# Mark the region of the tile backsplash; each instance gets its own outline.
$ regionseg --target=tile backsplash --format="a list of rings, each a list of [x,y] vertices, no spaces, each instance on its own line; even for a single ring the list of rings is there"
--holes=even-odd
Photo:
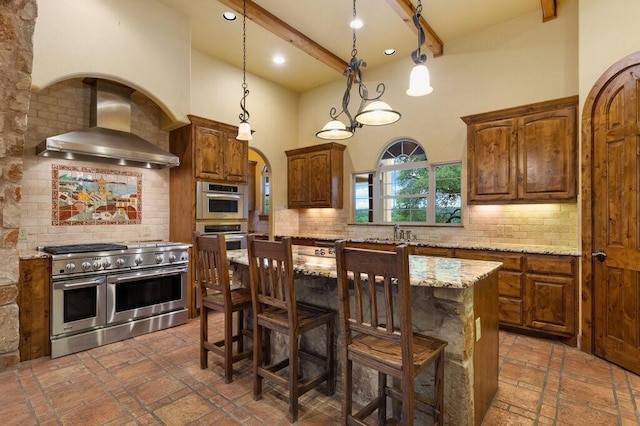
[[[579,212],[577,203],[565,203],[561,204],[548,204],[472,206],[466,206],[463,213],[463,227],[418,226],[402,225],[406,229],[411,229],[421,242],[445,243],[500,244],[570,247],[578,249],[579,245]],[[376,238],[393,238],[393,225],[348,225],[350,218],[348,209],[309,209],[300,212],[297,230],[277,228],[276,234],[281,235],[290,234],[304,236],[312,236],[333,238],[340,237],[357,239]]]

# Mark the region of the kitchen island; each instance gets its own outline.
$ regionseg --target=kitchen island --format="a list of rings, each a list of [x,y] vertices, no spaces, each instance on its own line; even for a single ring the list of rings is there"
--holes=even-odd
[[[412,303],[414,327],[416,331],[448,341],[445,356],[445,379],[444,423],[455,425],[480,425],[498,387],[498,273],[501,263],[426,256],[410,256],[410,274],[412,289]],[[294,246],[293,253],[297,300],[331,309],[338,313],[336,264],[333,255],[317,256],[314,247]],[[228,256],[233,272],[234,285],[249,286],[247,250],[228,250]],[[361,379],[354,387],[360,395],[368,397],[378,388],[376,378],[372,375]],[[428,387],[432,379],[431,372],[425,374],[421,383]],[[341,364],[338,358],[338,373]],[[342,389],[338,381],[337,390]]]

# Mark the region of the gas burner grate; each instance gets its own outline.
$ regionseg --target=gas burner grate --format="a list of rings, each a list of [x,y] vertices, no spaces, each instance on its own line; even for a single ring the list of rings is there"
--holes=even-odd
[[[71,245],[51,246],[43,247],[42,250],[50,254],[54,254],[55,255],[60,254],[83,253],[103,251],[123,250],[128,248],[126,245],[107,243],[94,243],[90,244],[79,244]]]

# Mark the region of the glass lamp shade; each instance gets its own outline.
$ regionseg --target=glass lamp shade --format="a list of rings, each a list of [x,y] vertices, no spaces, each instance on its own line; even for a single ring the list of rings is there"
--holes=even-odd
[[[407,95],[412,96],[422,96],[432,93],[433,89],[430,83],[430,77],[428,68],[424,64],[421,64],[414,66],[411,72],[410,77],[409,89],[406,91]]]
[[[241,122],[238,129],[238,134],[236,138],[238,140],[242,140],[249,141],[253,139],[251,130],[250,125],[248,122]]]
[[[359,123],[365,125],[370,125],[374,126],[391,124],[397,121],[401,118],[401,114],[399,112],[395,111],[386,103],[382,101],[374,101],[369,104],[359,113],[355,116],[355,120]]]
[[[336,140],[348,139],[353,136],[353,132],[347,129],[345,124],[338,120],[332,120],[327,123],[322,129],[322,130],[316,133],[316,136],[321,139]]]

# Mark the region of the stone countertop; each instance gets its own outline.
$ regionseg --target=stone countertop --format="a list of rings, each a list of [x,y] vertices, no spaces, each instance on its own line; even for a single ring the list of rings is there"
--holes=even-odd
[[[578,248],[567,246],[550,246],[521,244],[501,243],[467,242],[430,242],[417,240],[413,240],[409,242],[401,241],[395,241],[389,238],[376,239],[372,238],[361,239],[355,238],[347,238],[347,242],[387,244],[397,244],[406,243],[412,246],[457,249],[488,250],[489,251],[505,251],[535,254],[548,254],[561,255],[580,256],[581,254]],[[292,238],[306,239],[313,241],[336,241],[345,238],[326,236],[318,237],[300,236],[296,236]],[[280,235],[275,238],[280,238]]]
[[[502,266],[500,262],[495,262],[424,256],[410,256],[410,271],[411,285],[442,288],[468,288]],[[335,256],[315,256],[306,246],[293,246],[294,272],[310,276],[315,276],[337,279]],[[247,249],[229,250],[227,255],[230,262],[244,265],[248,265]]]

